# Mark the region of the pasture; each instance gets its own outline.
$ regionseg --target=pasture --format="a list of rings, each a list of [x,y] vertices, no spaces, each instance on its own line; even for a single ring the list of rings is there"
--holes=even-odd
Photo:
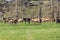
[[[12,24],[4,23],[0,22],[0,40],[60,40],[60,24],[52,23],[40,23],[42,24],[34,23],[28,24],[27,22],[26,24],[24,23]]]

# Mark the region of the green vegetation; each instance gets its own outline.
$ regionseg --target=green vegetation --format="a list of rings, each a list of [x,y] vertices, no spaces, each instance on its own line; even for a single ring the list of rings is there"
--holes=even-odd
[[[40,23],[42,24],[34,23],[28,24],[27,22],[26,24],[24,23],[12,24],[4,23],[0,22],[0,40],[60,40],[60,24],[52,23]]]

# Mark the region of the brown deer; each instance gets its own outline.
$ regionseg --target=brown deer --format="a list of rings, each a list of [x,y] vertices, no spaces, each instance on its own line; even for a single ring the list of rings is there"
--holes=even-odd
[[[41,23],[42,21],[42,19],[36,18],[30,20],[33,22],[36,22]]]

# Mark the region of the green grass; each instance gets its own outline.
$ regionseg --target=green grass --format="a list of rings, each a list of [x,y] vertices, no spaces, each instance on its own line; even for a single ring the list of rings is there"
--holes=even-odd
[[[12,24],[4,23],[0,22],[0,40],[60,40],[60,24],[52,23],[40,23],[42,24],[34,23],[28,24],[27,22],[26,24],[24,23]]]

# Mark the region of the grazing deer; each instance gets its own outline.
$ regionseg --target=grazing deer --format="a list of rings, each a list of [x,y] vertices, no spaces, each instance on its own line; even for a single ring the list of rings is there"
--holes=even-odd
[[[19,21],[18,20],[16,17],[15,19],[11,19],[10,18],[9,23],[15,24]]]
[[[23,18],[23,20],[26,24],[27,21],[30,25],[31,18]]]
[[[23,22],[23,19],[18,19],[18,22]]]
[[[56,18],[55,22],[56,20],[56,23],[60,23],[60,18]]]
[[[42,21],[42,20],[38,18],[30,19],[33,21],[31,22],[36,22],[41,23]]]
[[[50,18],[42,18],[42,22],[47,22],[51,20]]]
[[[4,23],[8,22],[8,19],[4,17],[3,20],[3,22],[6,22]]]

